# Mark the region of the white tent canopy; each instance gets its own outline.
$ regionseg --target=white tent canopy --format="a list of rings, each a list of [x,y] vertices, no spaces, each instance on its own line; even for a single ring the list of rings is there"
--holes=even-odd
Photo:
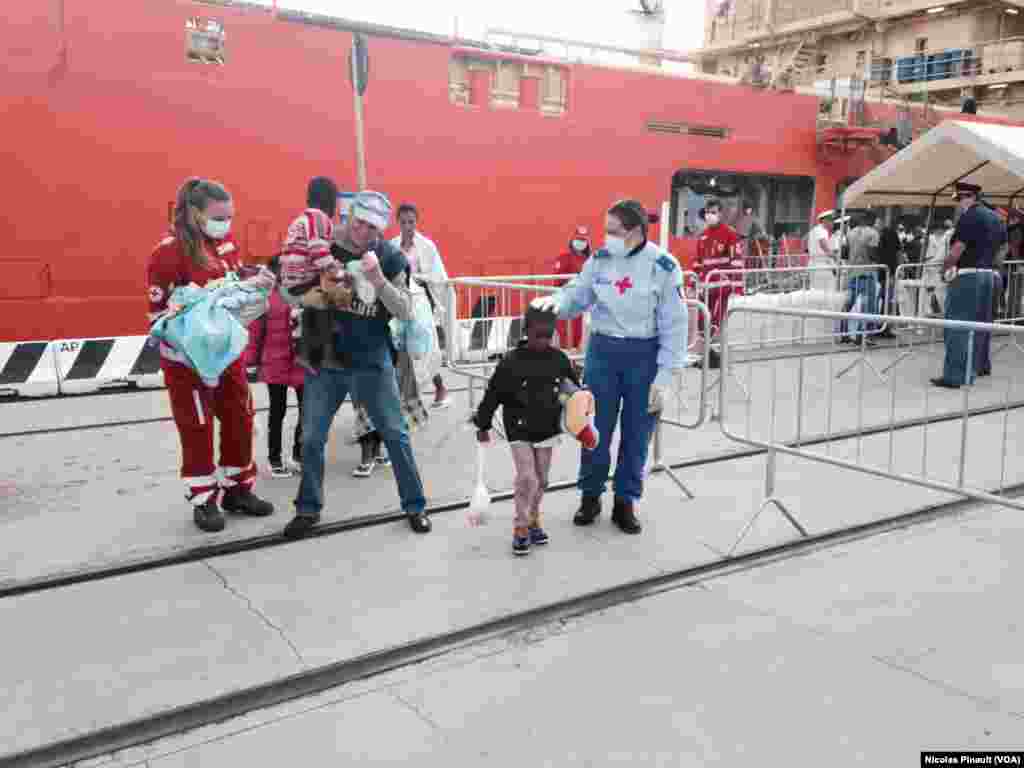
[[[994,205],[1008,205],[1013,200],[1024,201],[1024,127],[957,121],[947,121],[934,128],[850,186],[843,194],[844,209],[897,205],[910,206],[930,206],[934,200],[938,205],[949,205],[955,182],[962,181],[982,187],[984,198]]]

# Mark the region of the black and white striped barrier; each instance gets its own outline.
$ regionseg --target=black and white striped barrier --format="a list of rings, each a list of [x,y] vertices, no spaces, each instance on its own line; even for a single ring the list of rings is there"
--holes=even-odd
[[[36,397],[53,396],[59,394],[58,380],[54,347],[58,342],[38,341],[30,342],[0,343],[0,396],[31,396]]]
[[[0,396],[41,397],[92,392],[111,387],[134,385],[141,388],[155,388],[164,386],[158,347],[146,336],[120,337],[30,342],[0,343]]]

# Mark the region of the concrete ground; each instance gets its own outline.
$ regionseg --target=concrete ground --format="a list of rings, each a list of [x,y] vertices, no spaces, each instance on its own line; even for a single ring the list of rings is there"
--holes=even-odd
[[[0,550],[0,586],[257,535],[278,533],[290,518],[298,479],[273,479],[267,470],[266,412],[258,414],[255,455],[263,473],[257,490],[276,504],[276,515],[266,519],[231,519],[225,531],[211,535],[195,529],[178,475],[180,448],[173,421],[81,431],[0,438],[9,459],[0,466],[0,539],[14,544]],[[803,396],[799,429],[794,404],[802,371],[799,360],[737,365],[726,381],[727,406],[722,423],[707,420],[698,430],[664,427],[664,459],[669,462],[696,459],[749,448],[722,433],[723,426],[736,438],[764,442],[944,413],[956,413],[962,406],[962,394],[926,386],[941,363],[940,348],[923,348],[899,365],[885,383],[863,368],[836,380],[834,375],[856,357],[848,351],[826,358],[810,358],[802,364]],[[429,504],[463,500],[472,493],[477,447],[466,421],[470,412],[468,392],[457,392],[451,409],[431,412],[430,423],[412,437]],[[165,391],[0,405],[4,433],[170,415]],[[359,457],[358,446],[349,445],[353,411],[346,405],[335,420],[335,439],[327,451],[325,522],[398,509],[398,498],[391,470],[381,467],[367,480],[350,475]],[[1004,432],[1010,457],[1024,410],[971,420],[966,484],[991,488],[1012,477],[1014,468],[1002,466]],[[968,396],[971,408],[1024,399],[1024,358],[1007,353],[997,358],[995,376],[980,381]],[[959,447],[956,424],[929,428],[926,474],[941,480],[955,479]],[[698,420],[701,372],[691,369],[684,373],[681,391],[670,403],[667,416],[688,424]],[[897,432],[892,437],[895,467],[920,474],[925,450],[924,430]],[[488,451],[488,485],[493,492],[510,489],[514,476],[507,444],[498,441]],[[731,499],[732,487],[720,490],[703,479],[719,470],[708,465],[680,473],[698,497],[694,507],[702,509],[715,498]],[[579,448],[568,443],[556,451],[551,481],[573,481],[577,476]],[[727,471],[744,474],[742,487],[763,487],[761,464],[746,461]],[[888,469],[888,443],[872,437],[860,445]],[[872,352],[869,359],[880,369],[897,358],[892,349]],[[285,421],[285,451],[290,451],[297,411],[292,408]],[[266,405],[266,387],[253,385],[258,408]],[[745,382],[753,396],[747,402],[736,382]],[[453,373],[446,373],[450,387],[466,381]],[[708,394],[708,414],[717,393]],[[710,371],[705,383],[714,381],[718,373]]]
[[[523,561],[510,557],[512,506],[494,503],[491,524],[481,529],[468,528],[461,513],[438,515],[431,535],[416,536],[399,523],[0,601],[5,652],[0,659],[0,756],[377,650],[584,593],[794,538],[796,532],[772,509],[766,510],[743,541],[737,539],[763,498],[765,460],[759,457],[712,464],[681,473],[698,495],[687,502],[664,474],[649,478],[640,512],[646,528],[640,537],[625,537],[607,522],[582,530],[571,525],[576,493],[551,493],[543,504],[553,544]],[[1016,680],[1009,644],[989,648],[985,622],[1012,582],[1008,554],[1020,532],[1018,510],[988,510],[945,533],[946,552],[918,560],[915,535],[900,540],[900,565],[861,561],[854,573],[838,570],[849,590],[869,584],[863,606],[828,584],[839,557],[824,554],[821,567],[793,564],[776,576],[733,577],[729,600],[719,600],[721,585],[682,592],[579,623],[594,644],[570,655],[555,637],[547,658],[527,681],[501,666],[479,670],[479,680],[495,680],[437,705],[436,716],[416,714],[444,694],[410,692],[406,703],[365,694],[366,708],[335,730],[344,754],[403,759],[419,748],[461,764],[475,749],[498,761],[516,756],[514,737],[524,731],[521,755],[551,765],[621,754],[621,763],[679,764],[681,748],[701,765],[736,744],[826,748],[829,725],[861,740],[904,717],[914,720],[906,741],[877,739],[877,746],[912,743],[932,732],[958,743],[969,735],[954,723],[980,723],[965,709],[935,709],[905,681],[891,684],[885,663],[843,656],[798,628],[801,623],[841,636],[852,653],[894,658],[960,690],[989,699]],[[8,461],[0,472],[9,504],[0,507],[3,577],[8,583],[68,569],[279,529],[296,481],[265,481],[261,488],[283,506],[270,521],[233,520],[219,538],[198,534],[180,506],[176,435],[170,423],[8,439]],[[947,494],[803,459],[780,457],[776,493],[811,533],[877,519],[950,498]],[[956,475],[963,433],[956,423],[832,444],[835,457],[893,469],[948,479]],[[415,438],[430,499],[463,498],[470,492],[475,445],[460,429],[469,409],[464,398]],[[983,487],[1022,481],[1020,412],[971,418],[965,480]],[[905,395],[901,419],[912,413],[931,359],[911,360],[892,384],[864,384],[834,397],[841,427],[888,420],[894,390]],[[334,458],[328,480],[329,520],[394,508],[396,498],[389,471],[360,482],[350,476],[356,453],[351,447]],[[740,447],[710,422],[698,430],[666,432],[669,461]],[[934,632],[948,625],[956,644],[948,668],[931,669],[917,624],[917,591],[931,595],[923,625]],[[970,394],[971,404],[993,402],[1020,378],[1009,360]],[[758,417],[774,403],[777,417],[792,394],[766,387],[755,390],[751,435],[769,425]],[[981,648],[1007,655],[988,679],[966,661],[971,640],[980,636]],[[489,483],[496,490],[512,483],[507,448],[490,448]],[[565,446],[558,453],[554,479],[574,477],[575,451]],[[956,410],[962,395],[936,391],[929,413]],[[823,685],[834,695],[850,686],[849,698],[826,706],[817,698]],[[729,400],[726,427],[746,430],[745,420]],[[696,703],[730,715],[713,726]],[[927,576],[930,565],[955,567],[953,576]],[[805,423],[822,400],[808,397],[803,408]],[[910,590],[911,597],[878,596],[883,589]],[[859,636],[879,622],[893,633]],[[775,375],[791,373],[799,363],[784,360]],[[463,677],[452,677],[445,691],[461,690]],[[873,358],[882,366],[896,353],[880,351]],[[688,393],[696,390],[697,371],[688,371]],[[808,375],[804,387],[829,388]],[[394,715],[396,726],[370,726]],[[779,674],[767,685],[772,658]]]
[[[983,506],[963,515],[716,579],[595,614],[507,636],[418,665],[87,763],[90,767],[143,765],[149,768],[240,765],[256,768],[300,761],[305,767],[344,764],[543,766],[919,765],[920,750],[1015,750],[1024,745],[1024,655],[1015,607],[1024,565],[1015,555],[1024,545],[1024,520],[1012,510]],[[528,591],[532,579],[521,575],[506,584],[510,591]]]

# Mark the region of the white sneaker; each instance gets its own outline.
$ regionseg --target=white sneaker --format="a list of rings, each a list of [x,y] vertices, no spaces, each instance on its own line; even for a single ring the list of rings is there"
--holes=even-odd
[[[289,478],[295,475],[291,466],[282,463],[276,464],[270,464],[271,476],[275,478]]]
[[[372,462],[368,464],[360,464],[355,467],[353,471],[353,476],[361,478],[370,477],[376,465],[376,462]]]
[[[442,409],[450,407],[452,401],[450,395],[446,394],[444,398],[439,401],[434,401],[431,405],[431,409]]]

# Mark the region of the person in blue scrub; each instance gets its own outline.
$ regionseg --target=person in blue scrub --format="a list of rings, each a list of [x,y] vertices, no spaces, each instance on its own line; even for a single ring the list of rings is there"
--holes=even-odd
[[[593,393],[596,405],[595,425],[602,438],[594,451],[582,450],[579,483],[583,498],[573,521],[578,525],[591,525],[601,513],[601,498],[609,475],[611,438],[621,413],[621,430],[614,490],[613,522],[624,532],[637,535],[642,527],[635,510],[642,493],[643,473],[652,432],[676,370],[685,366],[688,323],[681,266],[672,255],[647,240],[648,213],[636,200],[624,200],[612,206],[606,216],[606,244],[585,263],[579,275],[556,293],[533,300],[532,306],[557,313],[559,319],[570,320],[591,310],[591,334],[585,359],[584,383]]]
[[[945,315],[946,319],[991,323],[994,283],[994,259],[997,251],[1005,239],[1005,231],[998,216],[988,207],[979,203],[981,188],[976,185],[958,182],[955,186],[954,197],[962,212],[951,239],[952,244],[944,263],[944,272],[956,269],[956,275],[947,289]],[[952,388],[973,384],[976,374],[984,376],[991,374],[990,349],[990,333],[975,333],[970,359],[968,355],[970,331],[946,329],[944,333],[945,353],[943,375],[930,381],[937,387]]]

